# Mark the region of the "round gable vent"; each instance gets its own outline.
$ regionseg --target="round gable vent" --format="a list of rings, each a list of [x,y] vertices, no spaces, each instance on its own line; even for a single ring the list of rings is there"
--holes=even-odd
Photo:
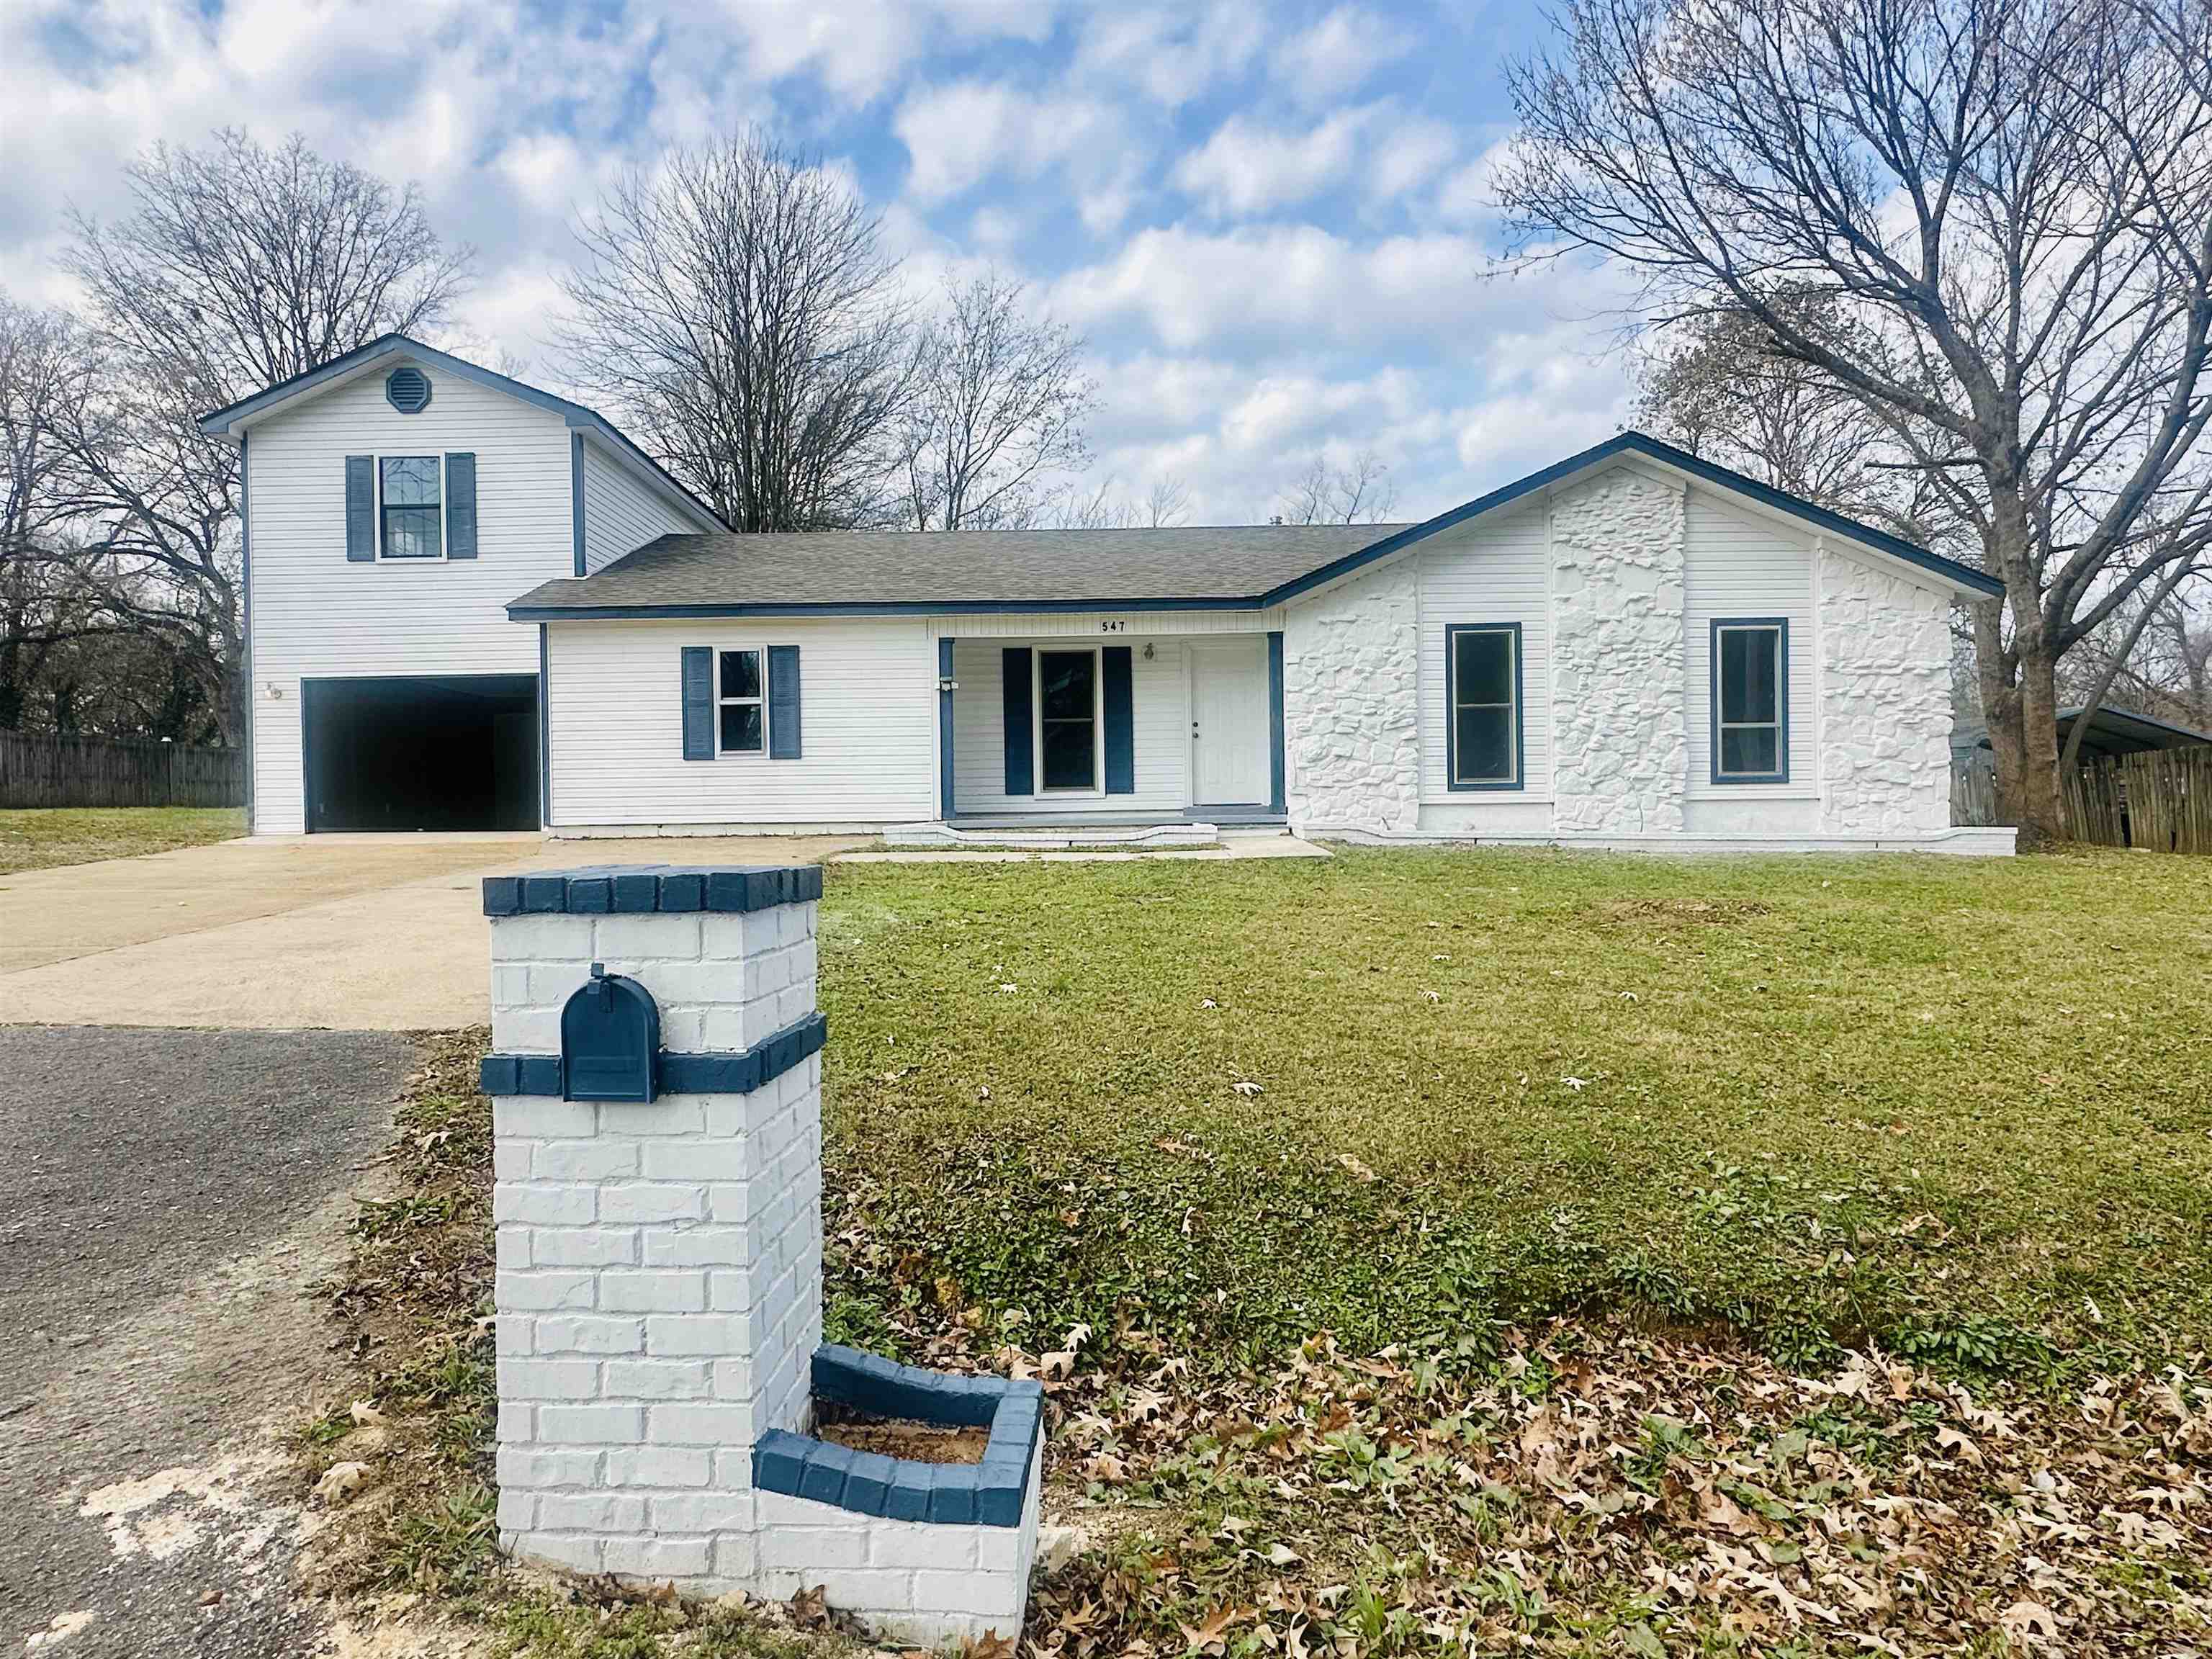
[[[421,411],[430,401],[431,389],[427,375],[414,367],[401,367],[392,371],[386,380],[386,398],[393,407],[403,414],[411,415]]]

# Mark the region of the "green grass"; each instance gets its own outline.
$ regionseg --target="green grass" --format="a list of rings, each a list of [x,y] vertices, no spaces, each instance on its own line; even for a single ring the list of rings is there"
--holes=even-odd
[[[237,808],[94,808],[0,810],[0,875],[22,871],[149,854],[228,839],[245,833],[245,811]]]
[[[998,1312],[1033,1352],[1073,1325],[1135,1321],[1208,1364],[1263,1358],[1325,1328],[1352,1348],[1459,1339],[1549,1312],[1597,1309],[1741,1332],[1785,1359],[1814,1362],[1865,1338],[1947,1367],[2036,1377],[2184,1352],[2212,1339],[2212,861],[2114,854],[1997,860],[1785,859],[1694,861],[1521,852],[1348,850],[1329,862],[842,867],[823,915],[830,1237],[847,1228],[895,1248],[832,1251],[832,1323],[879,1341],[879,1310],[949,1293]]]

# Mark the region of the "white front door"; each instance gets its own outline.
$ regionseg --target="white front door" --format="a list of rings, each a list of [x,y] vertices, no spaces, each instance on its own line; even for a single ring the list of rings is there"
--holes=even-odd
[[[1193,805],[1267,805],[1270,795],[1270,736],[1265,639],[1250,635],[1221,641],[1194,641],[1190,645],[1193,684]]]

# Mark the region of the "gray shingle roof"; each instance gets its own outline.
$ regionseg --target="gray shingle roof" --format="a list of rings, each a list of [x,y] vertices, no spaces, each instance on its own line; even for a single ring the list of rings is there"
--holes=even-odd
[[[1112,605],[1146,601],[1217,605],[1252,600],[1262,593],[1407,528],[1392,524],[929,532],[857,532],[664,536],[586,578],[550,580],[511,603],[517,615],[620,610],[752,606]]]

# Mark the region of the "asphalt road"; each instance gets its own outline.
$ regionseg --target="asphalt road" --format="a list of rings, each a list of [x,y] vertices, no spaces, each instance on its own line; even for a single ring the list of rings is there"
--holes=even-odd
[[[316,1618],[286,1594],[298,1515],[287,1506],[270,1430],[315,1403],[330,1363],[319,1309],[301,1291],[342,1260],[345,1224],[388,1129],[389,1106],[414,1062],[412,1042],[396,1033],[0,1026],[0,1524],[14,1547],[0,1553],[0,1654],[21,1652],[31,1634],[75,1626],[37,1649],[41,1659],[115,1655],[295,1656],[314,1650]]]

